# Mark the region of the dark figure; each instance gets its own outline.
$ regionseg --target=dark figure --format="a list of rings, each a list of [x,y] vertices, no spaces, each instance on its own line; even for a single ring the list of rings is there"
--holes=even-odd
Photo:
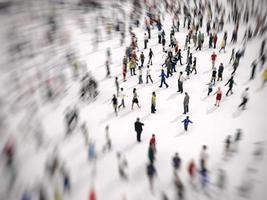
[[[180,65],[182,65],[182,61],[181,58],[182,60],[181,49],[179,49],[177,53],[177,57],[178,61],[176,62],[180,61]]]
[[[135,130],[137,134],[137,141],[140,142],[141,142],[141,134],[143,130],[142,126],[144,126],[144,124],[140,122],[140,120],[138,117],[135,123]]]
[[[224,68],[223,63],[221,63],[218,70],[218,77],[217,81],[222,81],[223,79],[223,74]]]
[[[180,72],[180,74],[178,80],[178,91],[177,92],[183,93],[183,83],[185,79],[183,75],[182,76],[183,72]]]
[[[256,61],[253,61],[251,66],[252,70],[251,68],[251,73],[250,80],[253,80],[255,75],[255,72],[257,65]]]
[[[161,71],[161,75],[158,77],[161,77],[161,83],[159,87],[162,87],[162,84],[166,84],[165,85],[167,89],[169,87],[167,83],[166,82],[166,76],[167,78],[166,73],[165,75],[163,68]]]
[[[148,65],[151,63],[152,66],[152,58],[154,55],[152,49],[150,47],[149,54],[149,58]]]
[[[184,123],[184,130],[187,131],[188,129],[188,127],[189,123],[193,123],[189,118],[189,116],[188,116],[181,122]]]
[[[189,111],[189,96],[187,92],[185,92],[185,95],[183,103],[184,109],[184,114],[188,113]]]
[[[155,157],[155,153],[154,148],[152,144],[149,145],[148,153],[148,157],[151,164],[154,164]]]
[[[172,164],[175,171],[179,170],[181,165],[181,158],[180,158],[178,153],[176,152],[172,160]]]
[[[233,78],[235,77],[233,76],[231,76],[231,77],[225,85],[225,86],[228,85],[229,85],[229,88],[226,94],[227,97],[229,93],[230,91],[232,95],[233,93],[232,89],[234,84],[235,83]]]
[[[248,102],[248,92],[249,88],[246,88],[244,92],[243,92],[241,97],[242,99],[242,101],[240,105],[238,106],[239,108],[242,107],[242,110],[245,110],[247,102]]]

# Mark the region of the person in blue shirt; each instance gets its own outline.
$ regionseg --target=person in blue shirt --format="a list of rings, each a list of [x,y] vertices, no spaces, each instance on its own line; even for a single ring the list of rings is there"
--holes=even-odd
[[[166,82],[166,77],[167,77],[163,69],[161,71],[161,75],[158,77],[161,77],[161,83],[159,87],[162,87],[163,82],[164,83],[167,89],[169,87],[167,83]]]
[[[188,116],[181,122],[184,123],[184,130],[187,131],[188,129],[188,127],[189,123],[193,123],[189,118],[189,116]]]

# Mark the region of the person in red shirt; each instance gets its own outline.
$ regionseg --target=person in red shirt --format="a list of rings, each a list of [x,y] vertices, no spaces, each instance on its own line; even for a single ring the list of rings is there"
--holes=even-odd
[[[217,88],[219,89],[215,92],[214,96],[216,93],[216,101],[215,106],[218,106],[218,108],[222,97],[222,93],[220,89],[220,87]]]
[[[96,200],[96,196],[94,188],[92,188],[89,194],[89,200]]]
[[[188,169],[188,173],[190,177],[190,181],[192,184],[194,180],[197,173],[197,168],[195,163],[193,159],[189,162]]]
[[[152,134],[152,136],[149,143],[153,148],[155,153],[156,151],[156,141],[155,134]]]
[[[214,44],[214,50],[216,48],[217,40],[218,38],[216,32],[214,35],[214,42],[213,40]]]
[[[215,65],[215,63],[217,56],[214,51],[212,55],[211,54],[212,67],[213,69]]]

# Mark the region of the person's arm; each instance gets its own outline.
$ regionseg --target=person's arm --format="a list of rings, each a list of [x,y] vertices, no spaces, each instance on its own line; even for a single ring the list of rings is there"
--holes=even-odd
[[[193,123],[190,119],[189,122],[189,123]]]

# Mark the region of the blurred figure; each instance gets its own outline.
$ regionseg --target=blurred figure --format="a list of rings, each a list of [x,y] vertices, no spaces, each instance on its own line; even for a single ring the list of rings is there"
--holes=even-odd
[[[226,183],[227,176],[225,170],[224,170],[220,168],[218,169],[217,180],[217,184],[216,184],[218,188],[222,190],[226,189],[226,185],[227,181]]]
[[[174,183],[176,190],[177,196],[179,200],[183,200],[184,198],[184,186],[179,176],[177,175],[179,174],[174,173]]]
[[[181,159],[178,153],[176,152],[173,157],[172,160],[172,164],[175,174],[178,170],[179,171],[181,164]]]
[[[121,179],[126,180],[128,180],[128,176],[126,172],[126,168],[128,167],[128,163],[125,157],[119,152],[117,154],[118,166],[119,174],[121,178]]]
[[[89,193],[89,200],[96,200],[96,195],[94,187],[93,189],[92,187]]]
[[[109,125],[106,125],[105,128],[105,136],[106,142],[104,146],[103,147],[103,151],[102,149],[103,152],[110,151],[112,148],[112,144],[109,132]]]
[[[200,171],[203,171],[203,169],[207,169],[207,160],[209,156],[208,155],[207,150],[207,146],[205,145],[203,145],[202,148],[200,155]]]
[[[242,100],[241,104],[237,107],[242,108],[240,109],[245,110],[247,102],[248,102],[248,94],[249,96],[248,92],[249,88],[246,88],[244,92],[243,92],[241,96]]]
[[[154,179],[157,174],[156,170],[153,164],[151,163],[150,162],[147,166],[146,171],[148,176],[150,187],[151,192],[154,193]]]
[[[188,173],[190,177],[190,184],[193,186],[195,186],[195,179],[197,172],[197,168],[194,160],[193,159],[189,162],[188,166],[187,171],[188,169]]]

